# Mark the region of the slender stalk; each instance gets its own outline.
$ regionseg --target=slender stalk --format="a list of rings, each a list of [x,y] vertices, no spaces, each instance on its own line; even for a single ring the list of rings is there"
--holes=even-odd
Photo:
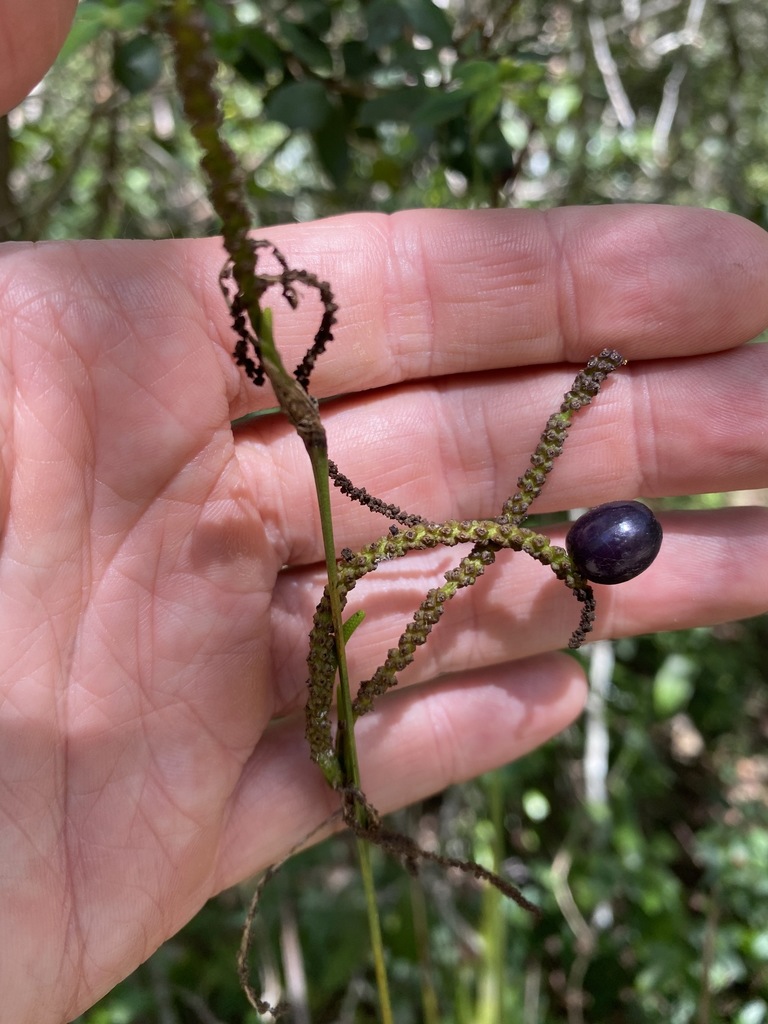
[[[328,580],[331,612],[336,648],[338,675],[337,703],[340,735],[344,738],[339,750],[342,756],[342,779],[344,785],[360,789],[361,781],[355,740],[352,726],[353,720],[352,704],[346,655],[341,603],[338,586],[338,577],[330,500],[327,447],[322,449],[316,448],[309,452],[313,472],[320,517]]]
[[[341,757],[339,788],[361,791],[361,780],[354,731],[354,719],[347,663],[330,497],[327,444],[324,430],[312,429],[310,443],[304,438],[312,468],[321,523],[338,670],[338,725],[340,741],[337,748]],[[357,837],[357,847],[365,896],[382,1024],[393,1024],[392,1012],[384,954],[384,947],[375,890],[369,842]],[[265,367],[273,384],[283,376],[292,390],[296,385],[295,379],[288,376],[273,340],[271,310],[265,308],[262,312],[259,339]],[[356,800],[353,812],[361,825],[368,825],[365,808]]]
[[[316,403],[298,380],[286,371],[273,340],[271,310],[259,306],[265,287],[254,274],[254,247],[249,237],[250,217],[237,160],[220,135],[222,121],[214,84],[216,62],[208,41],[204,15],[192,0],[170,0],[168,24],[175,51],[177,79],[191,130],[203,152],[202,164],[210,182],[209,197],[221,220],[224,244],[231,261],[232,275],[239,291],[241,311],[246,312],[258,341],[262,363],[280,406],[301,437],[311,462],[321,520],[331,606],[331,615],[338,669],[338,705],[341,765],[334,783],[340,791],[361,792],[360,775],[353,728],[354,720],[349,684],[331,512],[327,441]],[[383,1024],[394,1024],[385,968],[383,944],[368,843],[357,837]],[[363,802],[355,800],[353,813],[362,826],[369,824]],[[317,337],[311,352],[312,358],[303,369],[304,382],[321,347]],[[331,323],[333,311],[326,303],[326,315]]]
[[[481,931],[484,941],[484,955],[481,978],[478,987],[478,1002],[475,1020],[477,1024],[495,1024],[503,1019],[504,989],[504,975],[507,925],[501,893],[490,886],[484,893]],[[504,834],[504,798],[502,777],[500,771],[493,772],[488,781],[488,793],[493,840],[491,844],[492,868],[497,873],[502,870],[503,852],[502,838]]]
[[[410,901],[414,936],[420,976],[422,1018],[423,1024],[440,1024],[439,1002],[433,976],[430,947],[429,923],[423,886],[420,879],[412,877],[410,881]]]
[[[327,447],[308,449],[312,466],[320,515],[338,665],[338,725],[340,742],[336,745],[341,757],[341,771],[344,787],[351,787],[357,792],[362,789],[354,729],[354,719],[347,664],[341,605],[338,588],[338,578],[330,501]],[[376,896],[369,842],[358,837],[356,842],[366,903],[375,973],[380,1005],[382,1024],[394,1024],[384,954],[384,947]],[[365,826],[365,810],[359,802],[355,802],[354,812],[361,824]]]
[[[376,896],[371,859],[371,847],[367,840],[357,837],[356,841],[365,895],[377,987],[382,1024],[394,1024],[384,953],[384,947]]]

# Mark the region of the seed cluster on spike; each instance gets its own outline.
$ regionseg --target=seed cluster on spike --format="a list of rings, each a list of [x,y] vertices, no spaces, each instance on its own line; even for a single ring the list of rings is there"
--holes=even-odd
[[[521,551],[549,567],[582,604],[581,618],[568,643],[572,649],[581,645],[592,628],[595,615],[595,600],[588,581],[578,572],[566,550],[550,543],[547,537],[523,526],[532,502],[539,496],[556,458],[561,454],[574,413],[591,403],[608,375],[626,362],[617,350],[607,349],[590,359],[565,395],[558,411],[549,418],[527,468],[517,482],[517,491],[504,504],[500,515],[494,519],[432,523],[372,496],[363,488],[355,487],[334,465],[331,474],[337,486],[350,498],[407,526],[404,530],[393,526],[388,534],[355,553],[345,548],[340,561],[338,591],[343,606],[357,582],[384,562],[402,557],[411,551],[472,543],[471,551],[454,568],[445,573],[443,584],[430,589],[404,630],[396,647],[389,650],[383,663],[370,678],[361,682],[352,707],[356,718],[372,709],[376,699],[396,684],[398,674],[408,666],[441,617],[448,601],[460,590],[474,584],[503,549]],[[306,735],[313,758],[329,776],[336,761],[331,721],[336,665],[329,595],[327,587],[316,609],[310,639],[308,698],[306,712]]]
[[[309,393],[309,381],[317,360],[333,337],[337,308],[331,286],[307,270],[293,268],[271,241],[253,238],[243,177],[236,156],[221,135],[222,117],[214,82],[218,68],[207,32],[205,12],[192,0],[171,0],[165,18],[173,47],[178,86],[192,133],[202,150],[202,163],[209,181],[208,196],[219,218],[228,259],[219,281],[229,307],[235,335],[234,360],[256,386],[270,381],[280,408],[303,441],[312,464],[323,526],[329,584],[316,610],[310,640],[306,733],[312,757],[340,795],[343,821],[361,838],[380,845],[414,871],[420,861],[428,860],[488,882],[530,912],[537,910],[512,883],[478,864],[420,848],[413,840],[383,827],[379,816],[362,792],[354,744],[354,719],[370,710],[378,696],[391,687],[438,622],[448,601],[460,590],[473,585],[504,549],[522,551],[550,568],[582,604],[581,618],[569,644],[578,647],[590,630],[595,616],[592,591],[567,551],[522,525],[563,447],[574,412],[589,404],[607,375],[624,362],[619,353],[609,349],[590,359],[548,423],[515,492],[504,504],[497,519],[431,523],[354,485],[327,457],[327,440],[316,400]],[[372,677],[360,684],[356,700],[351,704],[346,670],[344,638],[355,628],[357,614],[344,622],[340,613],[356,583],[384,561],[399,558],[414,550],[469,544],[471,549],[424,598],[400,638]],[[309,348],[291,375],[284,366],[273,335],[271,309],[260,306],[266,291],[276,286],[289,306],[297,308],[302,290],[315,291],[323,308],[321,321]],[[334,542],[330,521],[329,478],[344,494],[393,520],[388,534],[357,552],[343,548],[338,565],[333,561]],[[238,961],[240,978],[251,1005],[261,1014],[279,1015],[281,1009],[262,999],[249,982],[248,958],[252,923],[260,892],[258,887],[247,918]],[[342,708],[337,738],[348,741],[334,746],[331,716],[337,675]],[[266,271],[260,262],[263,255],[274,270]]]
[[[203,152],[203,165],[210,182],[210,200],[221,219],[224,244],[229,257],[220,279],[237,339],[233,356],[256,386],[270,379],[281,406],[308,448],[326,442],[316,403],[308,393],[310,377],[317,359],[333,337],[337,306],[330,286],[309,271],[293,268],[270,241],[252,238],[241,172],[234,154],[221,135],[222,121],[214,86],[215,60],[200,40],[206,37],[205,19],[191,2],[178,2],[168,17],[168,30],[174,41],[177,78],[192,131]],[[445,583],[430,590],[379,669],[361,684],[352,710],[358,716],[370,710],[376,697],[391,687],[440,619],[446,603],[460,590],[473,584],[504,548],[522,551],[550,567],[582,604],[581,618],[568,646],[579,647],[591,629],[595,612],[594,597],[588,583],[577,571],[568,553],[522,525],[564,445],[573,414],[591,402],[607,375],[625,362],[619,353],[608,348],[590,359],[564,397],[558,411],[550,417],[516,490],[494,520],[434,524],[370,494],[355,485],[330,462],[329,475],[341,492],[398,523],[386,536],[356,554],[345,550],[339,565],[339,597],[343,605],[354,584],[384,560],[402,557],[410,551],[470,542],[473,548],[445,577]],[[333,785],[342,776],[332,741],[331,711],[338,656],[327,587],[315,613],[310,642],[306,732],[312,755]],[[324,310],[311,346],[294,370],[291,387],[268,359],[265,347],[271,335],[271,319],[259,304],[266,291],[277,285],[291,309],[299,304],[299,287],[317,292]],[[267,274],[257,264],[262,252],[271,258],[278,270]]]
[[[235,156],[221,136],[221,118],[213,89],[214,65],[194,60],[205,25],[189,3],[183,16],[169,16],[169,31],[174,38],[178,80],[191,128],[204,153],[203,163],[211,184],[210,198],[223,223],[224,242],[229,258],[219,280],[229,307],[236,340],[233,356],[256,386],[271,380],[281,406],[308,448],[326,441],[315,401],[308,393],[309,380],[317,359],[331,340],[338,309],[330,286],[309,271],[291,267],[276,245],[249,235],[249,213],[244,201],[241,174]],[[625,362],[619,353],[609,348],[591,358],[579,373],[556,413],[550,417],[515,492],[504,504],[497,519],[435,524],[374,496],[345,477],[334,463],[329,463],[329,477],[344,494],[394,521],[389,534],[358,552],[343,551],[337,591],[342,607],[356,582],[385,560],[401,557],[411,551],[471,542],[472,548],[445,577],[445,582],[429,591],[375,675],[361,684],[352,709],[356,717],[370,710],[376,698],[396,683],[397,674],[409,665],[441,616],[446,604],[458,591],[472,585],[504,548],[525,552],[550,568],[582,604],[581,618],[568,646],[579,647],[591,629],[595,612],[594,598],[588,582],[577,571],[567,551],[550,544],[547,538],[522,526],[564,445],[573,414],[591,402],[607,375]],[[338,656],[327,587],[315,613],[310,642],[306,733],[312,755],[333,785],[342,777],[333,744],[331,716]],[[299,306],[299,287],[317,292],[324,312],[311,345],[293,372],[292,388],[270,362],[265,347],[271,338],[271,319],[259,304],[267,289],[277,286],[291,309]],[[256,264],[261,253],[276,263],[277,271],[267,273]]]

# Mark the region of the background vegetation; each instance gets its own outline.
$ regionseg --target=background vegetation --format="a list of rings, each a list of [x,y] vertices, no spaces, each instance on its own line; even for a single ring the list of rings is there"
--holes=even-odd
[[[768,624],[763,617],[749,622],[594,645],[585,656],[593,686],[589,712],[570,731],[523,761],[402,813],[398,825],[421,839],[501,867],[544,907],[538,924],[488,891],[474,890],[428,870],[416,885],[385,860],[379,863],[381,897],[398,1023],[491,1024],[498,1022],[729,1022],[755,1024],[768,1021]],[[691,203],[735,211],[768,228],[768,105],[765,101],[768,10],[763,0],[269,0],[210,0],[230,140],[246,169],[257,224],[306,219],[350,209],[394,210],[409,206],[527,206],[624,201]],[[82,0],[74,30],[57,66],[29,98],[0,122],[0,239],[189,236],[216,232],[181,115],[159,22],[160,0]],[[295,859],[267,891],[257,944],[265,988],[271,997],[287,992],[296,1024],[376,1020],[363,908],[353,848],[338,838]],[[256,1021],[238,989],[233,962],[250,885],[217,898],[188,927],[82,1019],[83,1024],[172,1024]],[[760,494],[689,497],[688,506],[766,501]]]

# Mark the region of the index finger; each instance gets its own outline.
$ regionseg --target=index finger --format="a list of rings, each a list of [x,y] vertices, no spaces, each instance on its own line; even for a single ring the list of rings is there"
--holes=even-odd
[[[311,390],[320,396],[370,389],[419,378],[563,361],[578,362],[605,346],[616,347],[629,359],[695,355],[730,348],[751,339],[768,325],[768,235],[754,224],[735,216],[712,210],[650,206],[615,206],[531,211],[410,211],[392,215],[350,215],[312,223],[270,229],[264,233],[284,251],[291,265],[304,267],[331,283],[340,307],[334,341],[318,364]],[[288,366],[299,361],[316,328],[319,307],[310,298],[297,312],[283,311],[275,294],[277,340]],[[222,344],[232,344],[224,307],[218,303],[214,321]],[[219,267],[210,247],[200,269],[207,276]],[[250,407],[260,404],[250,389]]]

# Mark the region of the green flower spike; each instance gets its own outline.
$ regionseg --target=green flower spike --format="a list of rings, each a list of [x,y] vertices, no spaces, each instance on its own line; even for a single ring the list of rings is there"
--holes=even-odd
[[[346,548],[338,565],[337,590],[342,607],[358,581],[382,562],[402,557],[411,551],[469,543],[474,546],[455,568],[445,573],[445,583],[429,591],[397,643],[371,678],[361,683],[352,706],[355,718],[371,710],[377,697],[396,684],[398,674],[413,661],[417,648],[425,643],[434,625],[439,621],[447,602],[462,588],[472,585],[504,548],[524,552],[552,569],[583,605],[580,621],[568,644],[573,650],[581,645],[592,627],[596,607],[590,585],[577,573],[566,550],[550,543],[547,537],[521,526],[533,501],[539,496],[556,457],[561,454],[574,412],[591,403],[607,375],[626,362],[618,352],[606,349],[590,359],[566,394],[558,412],[549,418],[525,473],[518,479],[518,491],[504,503],[502,513],[496,520],[449,521],[435,525],[369,495],[363,488],[357,488],[333,466],[332,477],[343,492],[366,506],[409,525],[403,532],[392,526],[389,533],[355,554]],[[310,639],[308,698],[306,708],[306,734],[312,756],[334,788],[343,786],[343,776],[332,734],[332,709],[336,671],[334,631],[332,626],[330,593],[327,587],[315,613]]]

